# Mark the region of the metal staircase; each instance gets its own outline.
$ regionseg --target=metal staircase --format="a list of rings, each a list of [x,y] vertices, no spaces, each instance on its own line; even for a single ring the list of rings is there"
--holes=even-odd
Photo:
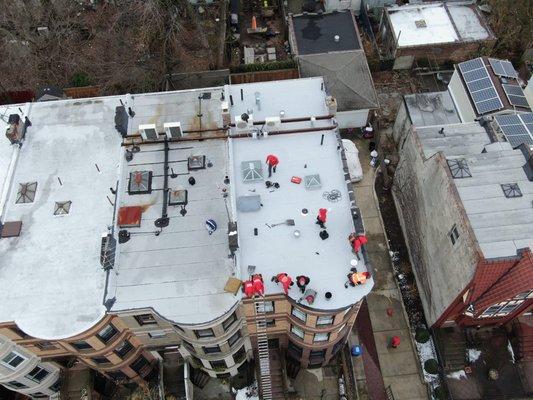
[[[264,297],[259,297],[254,300],[255,317],[257,336],[258,359],[259,363],[259,386],[262,397],[263,400],[273,400],[273,392],[271,375],[269,353],[268,340],[266,326],[267,328]]]

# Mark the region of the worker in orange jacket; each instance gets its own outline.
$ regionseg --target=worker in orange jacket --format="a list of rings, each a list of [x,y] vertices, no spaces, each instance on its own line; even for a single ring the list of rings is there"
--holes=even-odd
[[[277,283],[281,283],[284,291],[287,296],[288,292],[291,286],[295,285],[294,284],[291,277],[285,273],[280,273],[275,276],[272,277],[271,281]]]
[[[361,285],[365,283],[366,283],[367,279],[370,278],[370,274],[367,272],[362,272],[360,273],[356,271],[353,271],[354,270],[353,268],[351,272],[347,275],[348,279],[348,280],[345,284],[345,289],[349,286],[355,287],[357,285]]]
[[[252,277],[253,291],[255,296],[255,294],[262,296],[264,296],[264,286],[263,279],[261,274],[254,274]]]

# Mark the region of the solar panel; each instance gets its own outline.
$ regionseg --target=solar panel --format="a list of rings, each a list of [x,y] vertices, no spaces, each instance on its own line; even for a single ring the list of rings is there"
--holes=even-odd
[[[482,58],[476,58],[478,59],[471,60],[458,64],[459,69],[466,84],[467,89],[476,109],[478,114],[483,114],[503,108],[503,105],[491,79]]]
[[[476,102],[475,103],[476,108],[478,112],[478,114],[483,114],[500,109],[503,107],[503,106],[499,98],[493,98],[484,101]]]
[[[517,85],[501,84],[509,101],[511,105],[519,107],[530,108],[529,104],[521,87]]]
[[[503,68],[505,69],[506,74],[505,76],[509,77],[517,79],[516,78],[518,77],[513,65],[508,61],[502,61]]]
[[[472,60],[471,60],[460,63],[458,65],[459,68],[463,74],[466,72],[476,69],[483,68],[484,64],[481,58],[477,58]]]
[[[470,92],[472,92],[476,91],[493,87],[492,81],[488,77],[482,79],[466,83]]]
[[[501,60],[489,58],[489,61],[493,70],[496,75],[501,76],[508,77],[516,79],[517,78],[517,74],[513,66],[509,61],[505,60]]]
[[[533,145],[533,113],[529,113],[525,114],[503,115],[495,116],[495,119],[500,127],[506,138],[513,148],[514,148],[524,143],[528,145]]]
[[[495,74],[501,76],[505,76],[505,70],[502,65],[500,60],[489,58],[489,61],[493,70]]]

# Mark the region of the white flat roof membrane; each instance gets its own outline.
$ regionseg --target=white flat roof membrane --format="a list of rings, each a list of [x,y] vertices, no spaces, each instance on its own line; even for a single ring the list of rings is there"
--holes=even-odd
[[[481,23],[477,15],[474,10],[466,6],[455,5],[448,5],[448,9],[461,38],[463,41],[474,40],[482,40],[487,39],[491,36],[489,33]]]
[[[271,282],[272,276],[285,272],[295,280],[299,274],[310,277],[308,288],[318,291],[317,299],[310,307],[323,310],[343,308],[357,302],[370,292],[373,285],[372,279],[357,287],[344,288],[350,268],[350,261],[355,258],[347,239],[349,234],[354,231],[347,186],[344,177],[337,137],[334,131],[315,132],[277,135],[260,140],[248,139],[232,139],[235,196],[260,195],[262,206],[259,211],[247,212],[237,211],[240,249],[238,255],[243,280],[249,279],[248,265],[255,265],[255,273],[261,273],[265,282],[266,294],[282,293],[281,285]],[[264,179],[254,182],[245,183],[239,175],[242,161],[262,160]],[[318,173],[323,187],[313,190],[305,189],[304,182],[297,184],[291,182],[292,176],[303,177]],[[320,227],[315,223],[319,208],[329,209],[326,225],[329,238],[323,240],[319,237]],[[268,154],[275,154],[281,160],[274,175],[269,179],[265,159]],[[340,190],[342,198],[335,203],[324,199],[324,191]],[[296,284],[289,290],[289,296],[294,300],[299,300],[301,293]],[[279,223],[294,218],[295,226],[281,225],[270,228],[265,224]],[[266,188],[265,180],[279,183],[280,188],[273,190]],[[361,256],[358,268],[359,272],[367,271]],[[333,295],[331,300],[327,301],[324,294],[329,291]],[[303,207],[308,209],[308,215],[301,214]],[[295,229],[301,233],[299,237],[294,236]],[[324,134],[324,144],[319,145]],[[256,227],[259,235],[253,235]],[[303,305],[309,306],[304,300]]]
[[[107,199],[118,178],[118,159],[120,152],[120,135],[113,129],[115,100],[107,99],[37,103],[32,104],[29,117],[33,124],[27,131],[25,142],[21,148],[6,205],[4,221],[23,221],[20,237],[0,239],[0,280],[4,286],[0,294],[0,321],[15,321],[20,328],[29,335],[44,339],[52,339],[69,337],[84,331],[101,319],[105,313],[103,302],[105,274],[100,263],[101,235],[113,221],[113,207]],[[37,182],[36,196],[32,203],[15,204],[20,183]],[[54,216],[55,202],[72,201],[69,215]]]

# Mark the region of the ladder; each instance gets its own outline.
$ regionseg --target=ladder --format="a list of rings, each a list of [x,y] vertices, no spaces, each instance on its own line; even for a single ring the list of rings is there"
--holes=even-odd
[[[267,329],[267,324],[265,312],[265,306],[264,297],[259,297],[254,300],[255,317],[259,363],[259,386],[262,393],[262,400],[273,400],[272,389],[272,384],[270,366],[268,342]]]

